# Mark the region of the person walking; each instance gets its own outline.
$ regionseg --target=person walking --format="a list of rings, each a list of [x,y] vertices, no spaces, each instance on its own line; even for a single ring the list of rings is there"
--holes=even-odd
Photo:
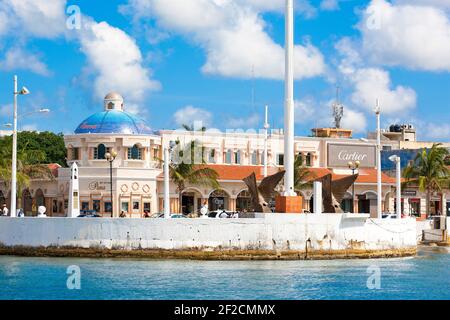
[[[9,212],[8,208],[7,208],[6,204],[3,204],[2,209],[2,215],[4,216],[8,216]]]

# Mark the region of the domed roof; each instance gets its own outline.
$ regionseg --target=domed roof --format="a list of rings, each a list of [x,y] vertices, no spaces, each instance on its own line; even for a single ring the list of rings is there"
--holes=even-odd
[[[79,125],[75,131],[75,134],[84,134],[88,133],[95,134],[101,133],[103,134],[107,133],[114,134],[139,134],[137,135],[153,134],[153,132],[144,120],[138,118],[124,111],[114,110],[108,110],[91,115]]]
[[[75,131],[75,134],[85,134],[89,133],[94,134],[98,133],[105,134],[133,134],[140,135],[153,134],[153,132],[145,122],[145,121],[123,110],[123,99],[121,95],[115,92],[109,92],[104,99],[104,111],[93,114],[82,122]]]

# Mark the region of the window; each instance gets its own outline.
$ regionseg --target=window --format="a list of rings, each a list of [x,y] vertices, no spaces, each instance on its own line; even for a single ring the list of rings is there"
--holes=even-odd
[[[282,166],[284,165],[284,154],[278,154],[277,157],[277,165]]]
[[[251,156],[251,163],[252,165],[256,165],[260,164],[258,162],[258,153],[255,151],[254,151]]]
[[[121,211],[125,211],[123,212],[128,213],[129,209],[129,202],[121,202]]]
[[[225,155],[225,163],[227,164],[231,164],[232,160],[231,157],[232,159],[232,151],[230,150],[228,150]]]
[[[104,212],[106,212],[111,213],[112,211],[112,205],[111,201],[105,201],[104,204]]]
[[[159,149],[157,148],[155,149],[153,149],[153,158],[154,160],[158,160],[159,158]]]
[[[215,163],[215,149],[210,149],[208,153],[208,163]]]
[[[105,154],[109,152],[110,150],[110,148],[106,148],[104,144],[100,144],[95,148],[94,149],[94,159],[105,159]]]
[[[240,151],[236,151],[235,153],[234,151],[234,163],[236,164],[240,164],[241,162],[241,153]]]
[[[72,160],[79,160],[79,148],[70,148],[69,151],[69,159]]]
[[[306,166],[310,167],[312,162],[312,157],[311,153],[308,153],[306,156]]]
[[[303,166],[304,162],[303,153],[301,152],[299,152],[297,156],[298,158],[299,160],[300,158],[300,165]]]
[[[128,159],[138,160],[142,160],[142,153],[140,148],[136,145],[135,144],[132,148],[128,148]]]
[[[81,210],[89,210],[89,203],[88,201],[85,201],[81,202]]]
[[[114,109],[114,104],[111,102],[109,102],[107,106],[108,109],[110,110]]]
[[[97,213],[101,211],[100,208],[100,200],[93,200],[93,210],[97,212]]]
[[[145,212],[151,212],[151,203],[149,202],[144,202],[144,207],[143,205],[144,211]]]
[[[139,210],[140,206],[140,202],[138,201],[133,201],[133,210]]]

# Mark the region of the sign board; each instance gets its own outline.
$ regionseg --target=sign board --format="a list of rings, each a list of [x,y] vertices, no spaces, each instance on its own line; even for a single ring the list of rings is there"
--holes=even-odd
[[[110,184],[109,182],[96,181],[94,181],[89,183],[89,190],[106,190],[107,186],[108,188]]]
[[[405,196],[415,196],[417,195],[417,191],[415,190],[402,190],[402,195]]]
[[[359,160],[361,168],[376,168],[376,145],[367,145],[345,144],[337,144],[329,143],[327,152],[328,167],[333,168],[348,168],[348,164],[350,161],[354,162]]]

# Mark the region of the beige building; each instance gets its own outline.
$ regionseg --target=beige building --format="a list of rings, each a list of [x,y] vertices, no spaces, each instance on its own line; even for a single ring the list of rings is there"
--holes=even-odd
[[[216,170],[219,176],[220,189],[214,190],[207,186],[192,185],[178,191],[174,184],[170,183],[171,212],[198,212],[203,202],[208,202],[210,210],[223,209],[234,211],[249,210],[250,198],[242,179],[255,172],[259,181],[263,178],[264,133],[252,131],[236,131],[220,132],[216,130],[198,131],[172,130],[153,131],[143,120],[127,112],[122,97],[116,93],[110,93],[105,97],[103,110],[82,121],[72,134],[64,136],[67,152],[67,164],[77,162],[79,168],[80,206],[82,210],[94,210],[104,216],[117,216],[122,212],[131,217],[140,217],[147,211],[153,214],[163,212],[163,174],[161,164],[163,149],[169,147],[171,141],[179,141],[181,146],[195,140],[204,150],[204,157],[208,166]],[[343,210],[376,214],[376,151],[375,140],[332,137],[295,137],[295,153],[302,157],[304,165],[309,168],[312,177],[320,177],[331,172],[336,179],[353,173],[348,167],[348,161],[360,161],[359,177],[355,185],[355,194],[353,202],[352,188],[348,191],[342,204]],[[22,200],[17,204],[29,214],[35,213],[38,205],[45,204],[49,215],[62,216],[67,214],[70,173],[70,168],[53,168],[55,179],[51,181],[33,181],[28,189],[23,191]],[[268,174],[283,169],[284,136],[276,131],[268,137]],[[382,198],[384,211],[394,212],[394,193],[395,179],[383,174]],[[313,211],[312,190],[298,190],[303,199],[303,211]],[[0,202],[7,203],[10,196],[5,187],[0,192]],[[389,148],[398,148],[399,141],[387,140],[382,143]],[[106,154],[114,151],[117,155],[111,163],[106,159]],[[110,177],[112,177],[112,198],[110,188]],[[183,196],[180,202],[179,193]]]

